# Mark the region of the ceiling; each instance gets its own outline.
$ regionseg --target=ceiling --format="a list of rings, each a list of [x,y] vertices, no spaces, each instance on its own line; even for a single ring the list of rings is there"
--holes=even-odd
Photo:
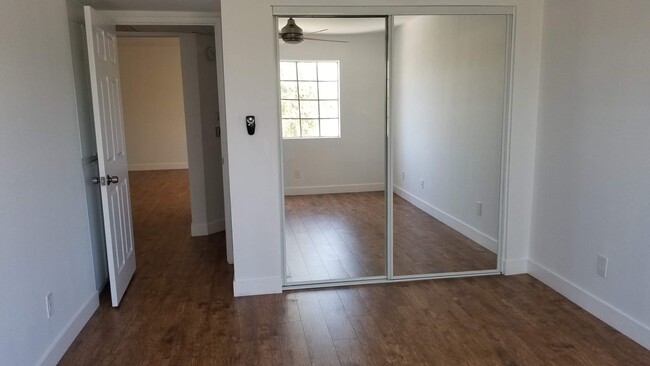
[[[296,17],[294,19],[299,27],[302,28],[305,34],[326,29],[328,30],[319,34],[325,35],[354,34],[368,33],[384,31],[385,27],[385,18],[300,18]],[[278,24],[280,29],[286,25],[288,18],[279,18]]]
[[[173,33],[193,33],[209,35],[214,35],[214,26],[186,25],[117,25],[115,29],[119,32],[150,32]],[[142,35],[146,37],[146,34]]]
[[[90,5],[97,9],[106,10],[132,10],[155,11],[182,11],[205,12],[220,12],[220,0],[81,0],[86,5]]]
[[[334,35],[357,34],[380,32],[385,32],[385,18],[317,18],[309,17],[307,18],[295,17],[296,24],[303,29],[304,34],[321,30],[326,29],[328,30],[319,34],[325,35]],[[398,16],[394,17],[394,26],[400,26],[412,20],[417,19],[417,16]],[[279,18],[278,24],[280,29],[286,25],[288,18]]]

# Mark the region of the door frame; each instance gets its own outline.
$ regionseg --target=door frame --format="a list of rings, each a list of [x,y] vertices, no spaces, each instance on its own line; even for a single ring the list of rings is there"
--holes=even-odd
[[[222,36],[221,25],[221,17],[219,13],[203,12],[150,11],[141,11],[103,10],[102,13],[113,20],[116,25],[194,25],[213,26],[215,34],[215,48],[217,52],[215,65],[217,74],[217,86],[220,126],[222,139],[221,141],[224,208],[227,255],[228,264],[234,264],[232,230],[229,175],[229,170],[226,113]]]
[[[281,123],[278,123],[280,154],[279,163],[282,237],[281,238],[282,272],[283,289],[287,290],[341,286],[449,278],[497,275],[504,273],[504,260],[507,247],[507,232],[511,136],[514,60],[515,50],[516,6],[432,6],[293,6],[272,6],[273,32],[277,33],[279,17],[301,16],[306,17],[387,17],[386,38],[386,72],[386,127],[387,131],[385,139],[386,153],[385,165],[386,219],[385,237],[386,269],[385,274],[381,276],[289,283],[287,281],[287,262],[286,253],[283,143]],[[407,15],[507,15],[506,40],[506,66],[504,78],[504,96],[501,150],[498,244],[496,269],[395,276],[393,272],[393,212],[392,208],[393,182],[392,132],[390,104],[392,92],[391,80],[392,70],[392,50],[394,17]],[[275,42],[274,48],[275,52],[277,87],[279,91],[279,66],[280,60],[279,43]],[[281,121],[279,108],[277,120]]]

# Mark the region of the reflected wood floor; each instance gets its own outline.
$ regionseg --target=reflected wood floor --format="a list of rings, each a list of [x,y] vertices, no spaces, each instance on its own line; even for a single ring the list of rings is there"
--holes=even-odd
[[[439,280],[296,292],[236,299],[232,297],[233,268],[226,263],[224,234],[191,239],[186,171],[131,172],[138,269],[119,309],[111,308],[108,293],[101,294],[101,305],[61,360],[62,365],[409,365],[650,365],[650,352],[603,323],[528,275]]]
[[[334,279],[344,279],[385,275],[385,192],[361,192],[355,193],[292,196],[285,196],[285,230],[287,265],[287,281],[292,282],[304,282]],[[497,255],[481,246],[418,208],[397,195],[394,196],[394,275],[422,274],[493,269],[497,267]]]

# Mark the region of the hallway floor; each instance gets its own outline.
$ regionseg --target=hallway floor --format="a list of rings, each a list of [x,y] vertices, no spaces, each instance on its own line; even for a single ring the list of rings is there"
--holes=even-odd
[[[61,365],[437,365],[650,365],[650,352],[581,309],[554,291],[528,275],[439,280],[294,292],[273,295],[241,298],[232,298],[233,269],[226,261],[224,233],[191,239],[187,171],[131,172],[137,266],[136,274],[119,308],[112,309],[107,291],[102,294],[100,306],[61,361]]]

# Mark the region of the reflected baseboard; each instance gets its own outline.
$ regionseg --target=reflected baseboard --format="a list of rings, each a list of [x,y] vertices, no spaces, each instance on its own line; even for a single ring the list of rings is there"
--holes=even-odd
[[[379,191],[384,191],[385,187],[384,183],[366,183],[364,184],[353,184],[339,185],[317,186],[293,187],[285,187],[285,195],[291,196],[296,195],[312,195],[321,194],[344,193],[370,192]]]
[[[495,253],[498,251],[498,241],[466,223],[452,216],[399,187],[395,185],[394,188],[394,193],[428,214],[455,230],[459,232],[483,247]]]

